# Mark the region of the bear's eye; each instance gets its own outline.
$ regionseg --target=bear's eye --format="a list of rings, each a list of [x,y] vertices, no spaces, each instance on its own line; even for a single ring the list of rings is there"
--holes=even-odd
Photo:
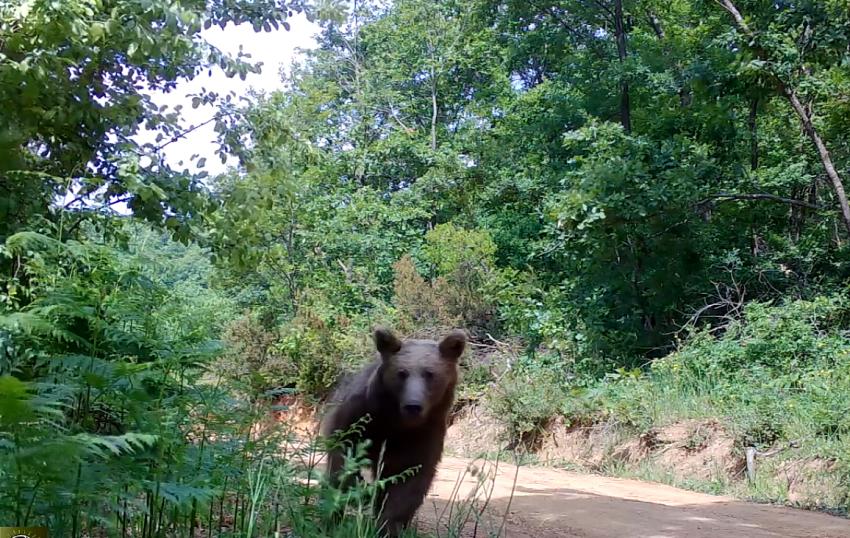
[[[429,370],[425,370],[423,373],[423,376],[425,379],[430,381],[434,377],[434,373],[433,372]]]
[[[405,370],[399,370],[397,376],[398,374],[399,379],[403,379],[401,380],[407,379],[407,378],[409,375],[409,373]]]

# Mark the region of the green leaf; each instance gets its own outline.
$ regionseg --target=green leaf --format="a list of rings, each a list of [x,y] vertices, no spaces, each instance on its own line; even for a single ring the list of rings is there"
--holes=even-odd
[[[106,29],[103,23],[95,22],[89,28],[89,34],[92,40],[92,42],[96,43],[103,39]]]

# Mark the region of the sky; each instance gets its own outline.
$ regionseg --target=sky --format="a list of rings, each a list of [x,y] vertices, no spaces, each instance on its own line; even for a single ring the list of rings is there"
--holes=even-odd
[[[317,45],[314,37],[320,30],[319,26],[308,21],[302,13],[289,19],[291,30],[287,31],[282,28],[271,32],[255,32],[250,24],[235,25],[229,24],[224,29],[214,26],[202,32],[203,37],[221,50],[234,56],[238,54],[241,45],[243,53],[251,54],[248,60],[254,63],[262,62],[261,74],[247,74],[245,81],[238,77],[228,78],[220,67],[214,67],[210,76],[206,71],[192,80],[179,82],[173,91],[166,93],[155,91],[148,92],[158,106],[167,105],[171,110],[177,105],[182,105],[181,115],[187,128],[207,121],[215,115],[216,109],[209,104],[193,109],[190,95],[199,93],[202,88],[212,89],[220,95],[233,91],[237,98],[248,94],[251,89],[268,92],[282,87],[281,68],[285,70],[301,55],[299,51],[313,48]],[[163,152],[169,164],[178,170],[186,168],[194,172],[198,171],[191,159],[193,155],[206,158],[205,170],[212,176],[224,172],[229,164],[222,164],[215,152],[216,148],[214,126],[210,123],[189,133],[183,138],[164,147]],[[71,188],[56,200],[57,205],[65,207],[77,199],[77,188]],[[140,143],[155,143],[156,133],[141,128],[135,139]],[[130,214],[129,210],[124,203],[112,204],[110,209],[121,214]]]
[[[258,74],[248,74],[244,81],[238,77],[228,78],[219,67],[214,68],[211,76],[205,72],[192,80],[179,83],[175,90],[168,93],[154,92],[150,95],[158,106],[167,105],[171,108],[179,104],[184,105],[181,112],[187,126],[201,124],[214,116],[216,111],[214,107],[207,105],[193,109],[188,95],[198,93],[202,87],[216,91],[221,96],[233,90],[237,98],[247,94],[251,88],[268,92],[282,87],[280,68],[287,69],[299,55],[298,49],[308,49],[316,47],[314,36],[319,30],[318,25],[309,22],[302,13],[290,19],[291,31],[282,29],[270,32],[254,32],[250,24],[236,26],[231,24],[222,29],[216,26],[203,31],[204,38],[223,51],[236,56],[241,44],[243,52],[251,55],[250,62],[262,62],[262,72]],[[187,168],[195,170],[190,158],[195,154],[206,158],[206,171],[213,175],[223,172],[226,168],[215,153],[215,134],[211,123],[188,134],[185,138],[167,145],[163,150],[169,164],[179,169]],[[152,142],[155,136],[148,133],[141,133],[136,140]],[[182,159],[184,166],[177,166]]]

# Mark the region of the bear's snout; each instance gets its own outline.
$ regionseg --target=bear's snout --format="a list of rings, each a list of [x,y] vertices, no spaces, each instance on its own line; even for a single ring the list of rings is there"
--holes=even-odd
[[[413,418],[417,418],[422,414],[423,410],[423,406],[419,403],[406,403],[403,407],[403,411],[408,417]]]
[[[422,376],[414,374],[406,378],[399,398],[400,410],[403,419],[410,424],[420,422],[424,417],[427,412],[427,406],[428,392],[426,384]]]

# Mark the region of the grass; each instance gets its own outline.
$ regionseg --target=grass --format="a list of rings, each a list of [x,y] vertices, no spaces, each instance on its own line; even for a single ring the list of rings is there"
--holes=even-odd
[[[749,446],[765,453],[792,444],[796,447],[775,456],[760,458],[757,479],[749,484],[745,474],[727,470],[711,473],[712,479],[684,476],[652,461],[653,450],[648,450],[649,459],[632,464],[606,459],[602,466],[605,473],[660,482],[693,490],[732,495],[741,498],[846,513],[850,507],[850,379],[850,308],[842,297],[820,297],[774,305],[752,303],[720,333],[695,333],[675,352],[639,370],[619,370],[601,379],[575,376],[568,384],[537,361],[526,364],[521,357],[513,361],[517,372],[497,378],[505,387],[492,389],[487,404],[504,422],[505,430],[518,436],[559,416],[568,424],[581,424],[609,431],[603,435],[613,444],[683,421],[710,422],[721,425],[741,457]],[[789,484],[798,478],[787,470],[808,465],[813,475],[801,479],[823,487],[806,488],[795,482],[793,494],[789,494]],[[690,437],[679,440],[684,448],[696,453],[707,440],[700,432],[690,432]],[[570,369],[570,363],[556,358],[548,361],[557,371]],[[829,466],[812,467],[812,462],[830,461]],[[532,379],[536,385],[528,391]]]
[[[517,482],[520,462],[516,460],[510,497],[502,517],[495,517],[489,510],[495,483],[504,454],[496,454],[493,459],[481,458],[471,461],[457,478],[448,501],[436,518],[437,538],[459,538],[463,530],[471,528],[472,537],[480,536],[490,538],[503,537],[507,519]],[[461,486],[468,477],[474,478],[474,486],[462,499],[460,496]]]
[[[380,488],[404,477],[387,477],[377,481],[367,480],[358,481],[349,489],[344,491],[331,487],[325,480],[320,464],[323,457],[322,443],[313,437],[300,440],[300,445],[289,449],[275,466],[259,463],[254,474],[249,476],[252,493],[252,514],[256,512],[259,532],[245,536],[273,536],[267,532],[289,532],[296,536],[376,538],[381,535],[374,514]],[[412,528],[403,533],[405,538],[453,538],[461,536],[462,530],[471,528],[472,536],[493,538],[503,535],[506,513],[500,517],[488,510],[495,484],[496,475],[503,458],[499,455],[493,458],[482,458],[467,466],[456,479],[455,486],[442,508],[433,518],[434,534],[427,534]],[[365,458],[366,446],[362,445],[349,452],[343,472],[352,474],[369,465]],[[268,522],[272,511],[286,514],[276,528],[262,527],[262,522]],[[468,483],[472,479],[473,484],[464,495],[461,484]],[[429,508],[427,501],[419,510],[420,517]],[[275,427],[287,428],[284,424]]]

